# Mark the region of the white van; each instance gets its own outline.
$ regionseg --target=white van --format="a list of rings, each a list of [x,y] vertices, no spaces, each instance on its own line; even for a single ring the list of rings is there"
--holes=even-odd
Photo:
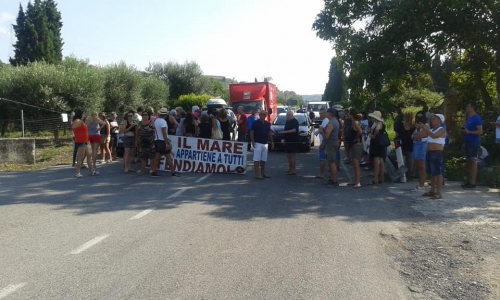
[[[317,102],[308,102],[307,107],[308,112],[311,107],[314,113],[315,113],[315,117],[314,120],[310,120],[314,123],[315,127],[318,127],[322,122],[322,120],[319,115],[319,111],[320,109],[324,109],[327,110],[330,106],[329,107],[329,102],[323,101],[321,101]]]

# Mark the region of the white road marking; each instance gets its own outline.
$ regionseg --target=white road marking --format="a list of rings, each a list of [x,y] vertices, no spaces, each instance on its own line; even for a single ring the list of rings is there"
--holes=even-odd
[[[350,174],[348,169],[344,163],[342,157],[341,157],[340,161],[340,165],[343,170],[344,168],[345,173],[346,173],[350,183],[353,183],[354,182],[352,178],[351,174]]]
[[[12,293],[25,286],[26,284],[26,282],[15,285],[10,285],[0,290],[0,299],[2,299],[6,297]]]
[[[110,236],[109,235],[109,234],[101,236],[100,236],[93,239],[87,242],[81,246],[70,252],[69,254],[77,254],[81,253],[86,250],[100,242]]]
[[[155,208],[150,208],[152,209],[147,209],[139,213],[132,217],[133,218],[128,219],[128,221],[132,220],[136,220],[141,218],[145,216],[155,210],[153,209]]]
[[[167,199],[175,198],[176,197],[180,195],[184,192],[185,192],[185,189],[182,189],[178,191],[166,198]]]
[[[202,177],[195,181],[195,183],[199,183],[201,182],[210,176],[211,176],[211,173],[208,174]]]

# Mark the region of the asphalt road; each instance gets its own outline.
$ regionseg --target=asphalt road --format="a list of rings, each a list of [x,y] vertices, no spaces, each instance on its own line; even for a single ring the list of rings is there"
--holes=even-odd
[[[30,173],[0,173],[0,299],[349,299],[409,299],[408,290],[383,250],[379,231],[393,228],[396,222],[406,218],[387,200],[396,197],[388,193],[385,186],[375,187],[327,189],[322,180],[313,179],[317,172],[316,149],[312,153],[298,155],[298,176],[285,176],[286,161],[284,152],[271,152],[268,165],[270,179],[255,180],[252,171],[245,175],[223,175],[185,174],[180,178],[163,177],[159,178],[121,173],[121,162],[100,166],[101,176],[76,179],[72,168],[58,168]],[[343,168],[340,178],[341,182],[348,183],[351,170]]]

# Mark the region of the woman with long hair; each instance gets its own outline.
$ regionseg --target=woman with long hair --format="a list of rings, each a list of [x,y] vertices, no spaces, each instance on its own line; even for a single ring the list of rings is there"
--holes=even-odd
[[[136,172],[140,174],[145,174],[145,171],[148,159],[152,161],[156,156],[154,144],[155,138],[155,132],[154,121],[149,120],[151,116],[149,112],[145,111],[142,114],[142,119],[139,123],[137,127],[136,138],[137,136],[137,144],[140,145],[140,152],[139,154],[141,162],[141,170]]]
[[[370,147],[370,156],[373,162],[374,170],[374,178],[369,185],[382,184],[384,180],[385,168],[385,164],[384,162],[387,155],[387,147],[382,147],[378,141],[378,139],[381,135],[385,133],[385,124],[380,111],[376,111],[368,115],[373,121],[370,138],[371,138]]]
[[[124,134],[124,139],[123,143],[124,149],[124,155],[123,159],[124,165],[124,172],[127,173],[130,171],[134,172],[135,171],[131,166],[134,155],[134,150],[136,147],[136,137],[135,139],[136,129],[137,125],[133,122],[134,111],[130,111],[124,115],[124,120],[121,125],[121,130]]]
[[[84,158],[86,157],[89,170],[89,175],[94,176],[99,174],[95,171],[91,159],[91,151],[88,145],[89,141],[88,128],[83,120],[86,116],[86,111],[77,109],[73,118],[72,126],[72,130],[75,138],[75,146],[77,149],[77,162],[75,170],[76,170],[76,177],[80,178],[84,177],[80,173]]]
[[[183,135],[189,137],[193,137],[198,136],[198,122],[195,120],[192,112],[187,112],[183,124]]]
[[[396,133],[396,137],[401,140],[401,148],[404,159],[404,164],[407,169],[406,176],[409,180],[409,178],[414,177],[413,154],[413,141],[412,137],[415,130],[416,129],[414,120],[414,116],[413,112],[409,111],[404,113],[403,119],[402,121],[402,125]]]
[[[101,141],[100,126],[103,126],[107,123],[98,118],[98,115],[96,111],[92,111],[89,117],[85,115],[84,120],[88,128],[89,141],[91,146],[93,168],[96,169],[97,155]]]
[[[112,156],[111,151],[109,147],[111,136],[110,124],[107,120],[105,113],[101,113],[100,118],[101,121],[105,122],[105,124],[101,126],[100,133],[101,138],[100,143],[100,147],[101,157],[103,164],[104,162],[111,163],[112,161]],[[110,159],[106,160],[106,154],[108,154],[109,158]]]
[[[347,136],[351,137],[349,142],[350,146],[350,157],[354,171],[355,182],[352,184],[354,188],[361,188],[361,176],[360,161],[363,155],[363,144],[361,139],[363,134],[362,129],[360,123],[361,117],[355,109],[351,108],[349,111],[349,116],[351,123],[350,131]]]
[[[201,118],[201,122],[198,125],[198,137],[201,138],[210,139],[212,135],[212,125],[208,122],[210,122],[210,118],[208,114],[202,114],[200,120]]]
[[[227,141],[231,140],[231,124],[229,119],[227,113],[226,109],[223,108],[218,111],[217,116],[217,120],[219,121],[223,137],[222,139]]]
[[[426,113],[423,111],[421,111],[416,114],[416,129],[413,133],[412,137],[413,143],[413,152],[412,154],[419,182],[415,187],[414,191],[422,191],[425,189],[426,173],[425,166],[427,147],[427,143],[428,131],[423,129],[425,127],[429,128],[429,125],[427,123]]]

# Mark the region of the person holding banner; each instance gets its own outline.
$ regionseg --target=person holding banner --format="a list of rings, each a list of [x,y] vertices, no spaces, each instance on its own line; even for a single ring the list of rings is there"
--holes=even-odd
[[[155,150],[156,154],[154,159],[151,164],[151,177],[159,177],[158,171],[160,164],[161,156],[164,155],[166,156],[166,161],[171,171],[171,176],[178,177],[181,175],[177,172],[176,172],[172,161],[171,152],[172,146],[168,138],[168,126],[165,118],[167,118],[169,114],[168,108],[162,107],[164,108],[160,109],[158,118],[154,121],[155,133]]]
[[[268,142],[270,139],[272,149],[274,149],[274,142],[272,137],[271,124],[270,122],[266,121],[267,114],[265,111],[261,111],[259,115],[259,120],[254,122],[250,134],[251,141],[254,149],[254,156],[253,154],[254,166],[255,178],[257,179],[272,178],[265,173],[265,168],[267,160],[268,152]]]

